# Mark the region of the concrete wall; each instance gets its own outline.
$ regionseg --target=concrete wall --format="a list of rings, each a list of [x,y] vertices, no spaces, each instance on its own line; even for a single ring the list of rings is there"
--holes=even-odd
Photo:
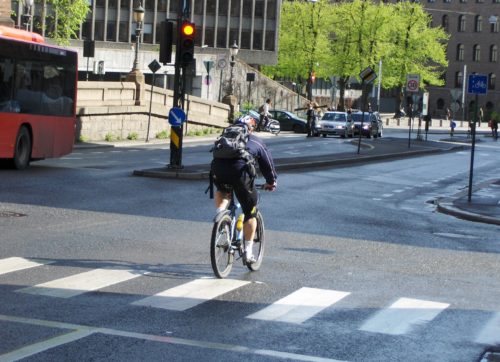
[[[173,104],[172,91],[160,88],[153,87],[151,108],[151,117],[149,117],[151,93],[151,86],[146,85],[145,99],[140,106],[135,106],[135,99],[136,87],[134,82],[79,82],[78,86],[77,117],[77,128],[76,139],[83,139],[87,141],[99,141],[111,136],[117,139],[125,139],[133,133],[137,134],[139,139],[145,139],[149,123],[149,138],[154,139],[157,133],[171,130],[168,121],[168,113]],[[186,128],[190,130],[207,127],[226,127],[229,110],[227,105],[193,96],[186,96],[186,111],[188,120]]]

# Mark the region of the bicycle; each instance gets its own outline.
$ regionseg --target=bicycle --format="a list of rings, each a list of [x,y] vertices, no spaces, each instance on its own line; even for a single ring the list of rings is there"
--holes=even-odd
[[[237,259],[242,259],[243,263],[250,271],[258,271],[263,261],[264,251],[264,224],[262,215],[259,210],[256,215],[257,225],[253,246],[253,254],[257,262],[247,264],[244,257],[245,245],[242,228],[243,216],[240,203],[235,198],[234,193],[232,193],[228,208],[215,216],[210,245],[210,253],[212,269],[217,277],[222,279],[228,276],[233,266],[235,255],[237,255]],[[263,185],[258,185],[257,188],[262,188]]]

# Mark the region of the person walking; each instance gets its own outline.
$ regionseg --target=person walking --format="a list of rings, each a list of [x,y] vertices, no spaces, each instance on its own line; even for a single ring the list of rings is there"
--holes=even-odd
[[[484,117],[484,113],[482,107],[480,107],[479,110],[479,116],[478,123],[478,127],[480,127]]]
[[[497,118],[494,118],[490,120],[491,124],[492,136],[495,141],[497,141],[498,137],[498,122]]]
[[[313,106],[314,105],[310,102],[308,105],[308,110],[306,111],[307,121],[307,136],[305,137],[312,137],[313,135],[313,128],[316,115]]]

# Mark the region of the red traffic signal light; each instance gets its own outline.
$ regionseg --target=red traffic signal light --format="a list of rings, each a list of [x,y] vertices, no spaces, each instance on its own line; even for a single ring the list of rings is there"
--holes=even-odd
[[[195,24],[191,22],[187,21],[183,21],[180,28],[179,54],[179,60],[182,65],[189,65],[194,59],[194,48],[195,28]]]

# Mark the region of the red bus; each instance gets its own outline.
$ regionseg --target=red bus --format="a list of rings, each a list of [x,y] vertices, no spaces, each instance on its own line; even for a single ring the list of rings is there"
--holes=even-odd
[[[63,156],[72,152],[75,137],[77,78],[77,53],[72,51],[46,44],[39,34],[0,25],[0,159],[7,159],[16,169],[25,169],[32,160]]]

